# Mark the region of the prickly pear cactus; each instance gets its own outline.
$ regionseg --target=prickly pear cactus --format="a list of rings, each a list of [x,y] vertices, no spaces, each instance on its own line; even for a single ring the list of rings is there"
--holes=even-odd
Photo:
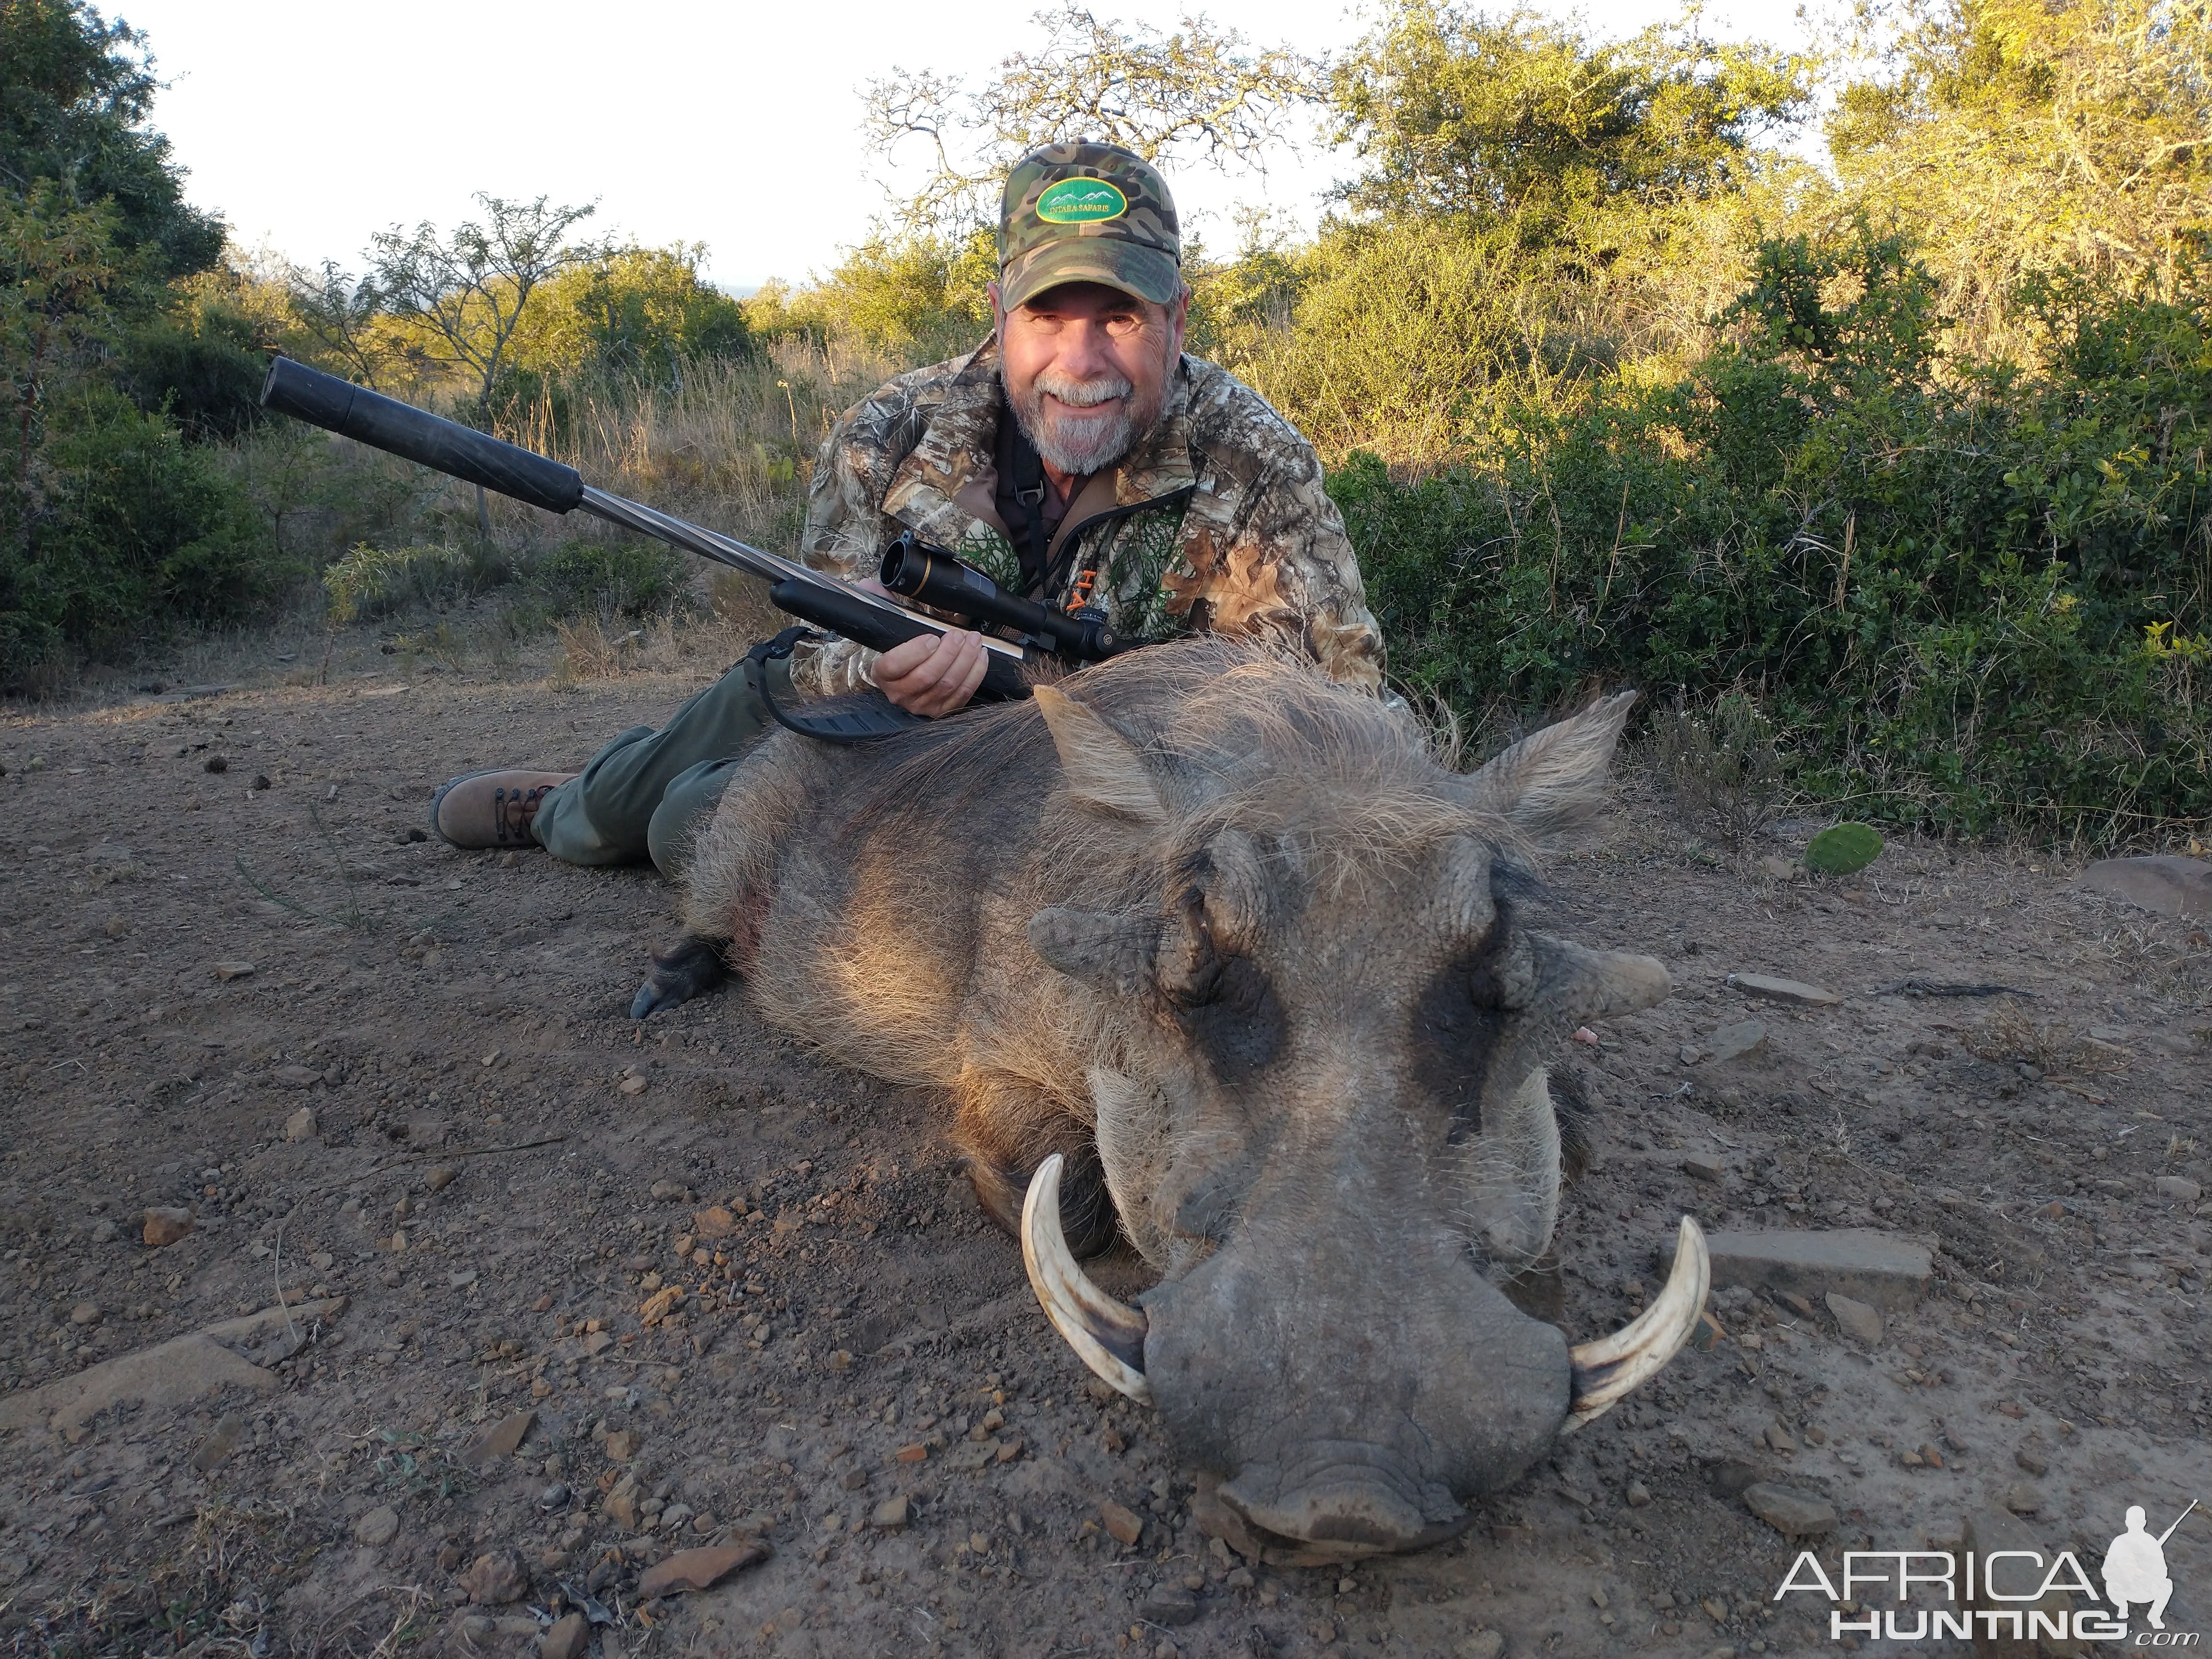
[[[1847,822],[1832,826],[1816,834],[1808,845],[1802,860],[1808,870],[1819,874],[1845,875],[1856,872],[1876,860],[1884,848],[1883,837],[1871,827],[1863,823]]]

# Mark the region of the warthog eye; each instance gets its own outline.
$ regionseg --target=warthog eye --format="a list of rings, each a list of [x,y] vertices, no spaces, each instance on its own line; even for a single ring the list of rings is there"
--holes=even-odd
[[[1510,907],[1500,904],[1494,922],[1474,957],[1463,964],[1465,993],[1476,1008],[1485,1010],[1510,1010],[1522,1007],[1527,999],[1534,969],[1528,936],[1516,927]]]
[[[1168,994],[1177,1024],[1224,1085],[1243,1082],[1271,1063],[1281,1046],[1285,1022],[1280,1002],[1265,971],[1248,957],[1218,957],[1190,986]]]
[[[1413,1040],[1419,1061],[1413,1072],[1451,1120],[1450,1139],[1455,1141],[1480,1129],[1480,1098],[1492,1051],[1508,1016],[1509,1005],[1501,971],[1510,954],[1510,918],[1502,912],[1476,951],[1445,964],[1431,980],[1413,1010]]]

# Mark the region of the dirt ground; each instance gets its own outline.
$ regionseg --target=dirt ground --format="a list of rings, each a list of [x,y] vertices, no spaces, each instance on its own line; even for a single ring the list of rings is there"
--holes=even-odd
[[[1771,874],[1811,823],[1714,852],[1683,832],[1632,767],[1605,842],[1556,866],[1550,929],[1664,957],[1678,994],[1570,1054],[1601,1113],[1594,1170],[1565,1200],[1558,1319],[1578,1340],[1624,1322],[1682,1212],[1718,1228],[1881,1227],[1934,1249],[1935,1282],[1869,1348],[1779,1299],[1723,1292],[1720,1339],[1577,1437],[1444,1548],[1345,1570],[1246,1564],[1194,1524],[1192,1486],[1142,1409],[1102,1400],[1031,1300],[1014,1243],[981,1220],[939,1137],[937,1100],[825,1068],[721,994],[636,1027],[625,1009],[673,898],[653,873],[564,869],[539,854],[463,854],[419,835],[431,788],[455,771],[512,761],[578,763],[610,732],[661,715],[718,665],[706,654],[570,685],[526,650],[492,662],[384,655],[365,637],[338,651],[326,686],[267,656],[230,664],[231,690],[126,693],[0,722],[0,805],[12,843],[0,880],[0,1626],[10,1652],[536,1654],[541,1626],[580,1607],[599,1653],[1687,1655],[1832,1652],[1826,1601],[1773,1595],[1799,1548],[1730,1495],[1752,1474],[1829,1501],[1841,1519],[1822,1554],[1956,1540],[1963,1516],[2009,1499],[2042,1542],[2097,1561],[2133,1503],[2159,1528],[2212,1488],[2206,1395],[2205,1220],[2169,1177],[2206,1184],[2212,949],[2203,932],[2078,890],[2072,865],[2032,851],[1896,843],[1863,878],[1817,884]],[[71,1413],[57,1383],[89,1367],[276,1306],[319,1304],[163,1351],[136,1396]],[[769,1553],[704,1592],[640,1602],[638,1575],[672,1548],[756,1540]],[[2199,1509],[2167,1543],[2179,1629],[2212,1620],[2212,1516]],[[1846,994],[1829,1009],[1753,1003],[1723,983],[1736,970],[1787,975]],[[1766,1025],[1763,1050],[1728,1062],[1703,1057],[1715,1030],[1750,1017]],[[189,1208],[195,1230],[161,1249],[141,1239],[149,1206]],[[1903,981],[2008,985],[2019,996],[1918,995]],[[649,1327],[640,1314],[669,1285],[691,1294]],[[512,1455],[483,1439],[535,1412]],[[1125,1261],[1099,1276],[1127,1293],[1142,1277]]]

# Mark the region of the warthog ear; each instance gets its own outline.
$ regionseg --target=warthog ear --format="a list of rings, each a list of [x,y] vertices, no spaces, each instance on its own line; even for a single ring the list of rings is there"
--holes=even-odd
[[[1027,936],[1036,952],[1048,965],[1079,981],[1123,994],[1133,994],[1150,980],[1159,946],[1159,924],[1157,918],[1094,912],[1055,907],[1039,911],[1027,925]]]
[[[1474,807],[1507,820],[1533,840],[1544,842],[1571,831],[1595,815],[1604,799],[1603,784],[1607,764],[1638,692],[1629,691],[1597,702],[1580,714],[1547,726],[1500,753],[1472,775],[1469,784]]]
[[[1167,812],[1139,748],[1101,715],[1050,685],[1038,685],[1033,694],[1054,739],[1071,795],[1080,803],[1107,813],[1144,824],[1164,823]]]

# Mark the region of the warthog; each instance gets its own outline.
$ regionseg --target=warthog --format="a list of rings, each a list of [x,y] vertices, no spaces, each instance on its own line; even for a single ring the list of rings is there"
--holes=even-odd
[[[750,754],[698,846],[687,894],[694,949],[665,958],[641,1004],[696,989],[708,945],[743,974],[759,1012],[843,1062],[890,1080],[943,1086],[956,1101],[954,1135],[984,1206],[1022,1240],[1031,1280],[1053,1323],[1098,1376],[1158,1410],[1179,1457],[1221,1478],[1218,1498],[1257,1536],[1344,1556],[1425,1546],[1467,1524],[1462,1500],[1507,1486],[1554,1442],[1662,1366],[1687,1335],[1705,1295],[1705,1248],[1687,1218],[1668,1290],[1625,1332],[1571,1349],[1558,1328],[1522,1314],[1498,1286],[1551,1240],[1561,1178],[1561,1133],[1543,1062],[1577,1022],[1650,1006],[1668,993],[1663,968],[1648,957],[1584,949],[1525,927],[1533,855],[1592,816],[1632,693],[1539,732],[1468,776],[1439,764],[1415,720],[1293,664],[1217,641],[1146,649],[893,741],[840,749],[778,734]],[[1133,1309],[1099,1291],[1075,1263],[1121,1232],[1161,1276]]]

